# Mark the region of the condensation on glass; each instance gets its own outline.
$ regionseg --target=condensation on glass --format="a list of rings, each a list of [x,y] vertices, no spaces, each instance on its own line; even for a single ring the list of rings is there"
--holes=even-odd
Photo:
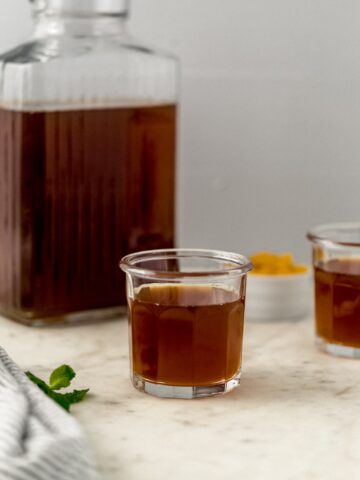
[[[53,324],[104,319],[118,314],[125,302],[124,278],[117,267],[119,259],[125,254],[145,249],[173,247],[174,241],[175,153],[177,86],[177,60],[172,56],[152,50],[134,40],[125,30],[128,6],[125,0],[84,0],[75,2],[68,0],[32,1],[36,26],[32,39],[0,57],[0,311],[11,318],[32,325]]]

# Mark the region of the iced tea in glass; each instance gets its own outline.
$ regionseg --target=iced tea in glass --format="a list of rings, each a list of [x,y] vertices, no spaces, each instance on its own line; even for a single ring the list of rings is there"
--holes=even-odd
[[[137,253],[124,258],[121,263],[121,267],[127,274],[127,292],[129,307],[131,365],[131,375],[134,386],[140,390],[159,396],[181,398],[193,398],[223,393],[232,389],[240,383],[246,280],[246,274],[251,268],[249,261],[244,256],[215,251],[201,250],[170,249]]]
[[[313,229],[308,233],[308,237],[313,243],[313,255],[315,290],[315,309],[317,342],[320,347],[327,352],[336,355],[352,357],[360,357],[360,223],[341,223],[320,226]]]

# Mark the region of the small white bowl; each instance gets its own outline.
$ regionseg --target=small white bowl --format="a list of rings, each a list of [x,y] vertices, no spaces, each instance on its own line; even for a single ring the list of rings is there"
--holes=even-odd
[[[264,275],[252,274],[248,275],[247,284],[245,315],[248,320],[288,320],[304,317],[310,312],[312,303],[312,276],[310,268],[304,273],[278,275]]]

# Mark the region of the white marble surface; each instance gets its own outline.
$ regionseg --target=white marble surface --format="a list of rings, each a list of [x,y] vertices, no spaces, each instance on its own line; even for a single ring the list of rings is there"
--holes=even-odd
[[[275,479],[279,480],[358,479],[360,474],[360,361],[334,358],[317,351],[313,344],[313,325],[310,319],[295,323],[256,324],[248,322],[246,326],[244,360],[244,374],[241,386],[229,395],[198,400],[169,400],[154,398],[138,392],[131,386],[128,377],[127,323],[125,319],[100,325],[61,329],[30,329],[0,318],[0,342],[23,369],[46,376],[51,369],[63,363],[70,363],[77,372],[76,387],[90,387],[92,393],[86,402],[73,408],[73,412],[87,433],[92,442],[104,480],[128,480],[233,479],[254,480]]]

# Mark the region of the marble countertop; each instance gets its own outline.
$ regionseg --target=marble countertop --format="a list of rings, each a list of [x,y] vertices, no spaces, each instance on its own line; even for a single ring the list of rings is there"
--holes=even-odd
[[[96,455],[104,480],[129,480],[232,479],[255,480],[274,479],[278,480],[357,479],[360,473],[360,360],[334,358],[318,351],[314,346],[313,322],[309,319],[294,323],[246,323],[242,386],[227,395],[197,400],[170,400],[151,397],[135,390],[130,383],[128,373],[127,321],[123,319],[105,324],[59,329],[31,329],[0,318],[1,344],[22,368],[46,377],[51,370],[63,363],[71,364],[77,372],[75,384],[77,388],[90,387],[92,393],[85,402],[73,407],[73,412],[87,433]]]

